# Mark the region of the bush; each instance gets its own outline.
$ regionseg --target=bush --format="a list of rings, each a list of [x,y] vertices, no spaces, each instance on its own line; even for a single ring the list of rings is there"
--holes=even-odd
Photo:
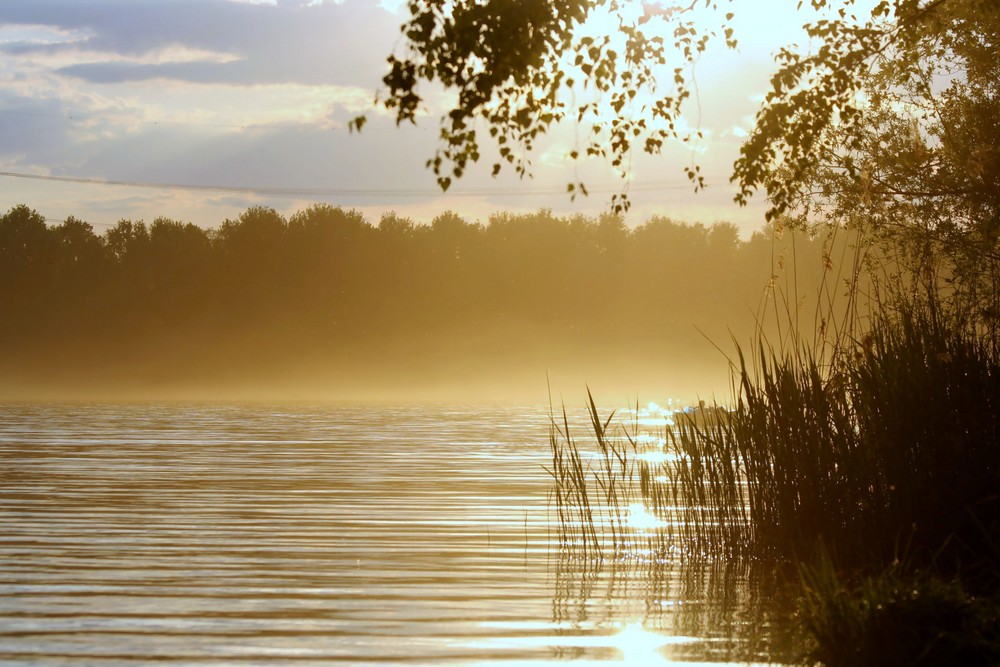
[[[802,570],[803,599],[800,612],[809,648],[806,658],[811,662],[818,661],[828,666],[944,665],[983,666],[1000,664],[1000,609],[995,600],[976,598],[966,593],[960,583],[907,572],[896,564],[876,576],[865,577],[853,587],[845,584],[827,559],[822,559],[819,566]]]

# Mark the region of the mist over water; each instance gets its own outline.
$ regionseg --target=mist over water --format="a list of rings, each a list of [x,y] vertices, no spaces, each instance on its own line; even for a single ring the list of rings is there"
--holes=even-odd
[[[528,215],[494,214],[485,225],[445,212],[425,226],[387,214],[375,226],[358,213],[317,204],[286,219],[271,209],[256,207],[210,231],[162,217],[151,224],[124,220],[98,237],[87,223],[72,218],[52,226],[25,205],[0,215],[0,346],[0,396],[12,400],[286,400],[424,402],[436,400],[517,403],[546,402],[549,386],[570,398],[585,394],[585,384],[610,401],[711,398],[728,390],[727,369],[733,340],[746,341],[778,299],[791,319],[812,324],[826,256],[839,257],[823,238],[801,236],[793,249],[803,269],[785,280],[783,295],[774,290],[774,275],[793,239],[775,243],[767,232],[742,240],[732,224],[688,225],[659,216],[630,229],[620,218],[557,217],[546,211]]]

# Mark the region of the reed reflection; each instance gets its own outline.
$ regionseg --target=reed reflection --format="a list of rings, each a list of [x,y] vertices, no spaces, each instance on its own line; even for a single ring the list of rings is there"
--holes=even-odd
[[[765,662],[772,664],[795,660],[795,636],[786,621],[788,600],[782,595],[783,581],[773,568],[756,566],[744,562],[713,559],[666,560],[623,554],[610,558],[586,558],[580,548],[562,548],[554,565],[552,611],[552,624],[564,637],[613,631],[602,646],[611,646],[630,664],[670,664],[669,660],[723,663]],[[572,658],[594,657],[578,646]]]
[[[725,662],[793,662],[797,644],[787,623],[789,603],[782,572],[721,548],[712,533],[733,529],[700,492],[707,462],[677,448],[669,430],[680,419],[693,426],[726,417],[703,407],[671,417],[658,406],[632,409],[613,427],[612,416],[601,418],[591,399],[592,452],[580,444],[567,418],[552,422],[551,443],[552,510],[558,526],[558,554],[554,561],[553,624],[578,630],[620,626],[622,659],[633,664],[671,664],[669,660]]]

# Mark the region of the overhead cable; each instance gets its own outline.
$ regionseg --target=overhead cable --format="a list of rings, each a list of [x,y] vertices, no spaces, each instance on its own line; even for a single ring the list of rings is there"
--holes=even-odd
[[[214,184],[178,184],[47,175],[0,171],[0,177],[15,178],[77,184],[157,189],[250,194],[278,197],[342,197],[346,196],[383,198],[440,196],[444,194],[455,196],[484,196],[488,197],[525,196],[542,196],[566,194],[566,187],[513,188],[482,188],[456,189],[446,193],[436,189],[418,188],[317,188],[262,186],[230,186]],[[663,182],[657,183],[606,185],[587,187],[588,191],[597,194],[604,194],[622,192],[642,192],[672,190],[690,190],[693,186],[687,183],[681,184]]]

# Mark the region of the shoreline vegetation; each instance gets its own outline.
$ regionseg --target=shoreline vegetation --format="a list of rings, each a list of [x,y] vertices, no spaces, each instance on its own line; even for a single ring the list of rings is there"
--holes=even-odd
[[[876,311],[863,329],[841,337],[834,352],[824,357],[805,346],[776,349],[760,338],[734,359],[732,401],[674,413],[659,433],[600,414],[590,395],[591,445],[583,452],[564,415],[552,414],[552,505],[558,518],[562,547],[594,562],[635,559],[654,569],[679,561],[724,561],[771,565],[782,572],[797,604],[783,612],[802,633],[797,657],[804,662],[831,665],[1000,665],[1000,340],[982,329],[937,316],[940,304],[914,303]]]

